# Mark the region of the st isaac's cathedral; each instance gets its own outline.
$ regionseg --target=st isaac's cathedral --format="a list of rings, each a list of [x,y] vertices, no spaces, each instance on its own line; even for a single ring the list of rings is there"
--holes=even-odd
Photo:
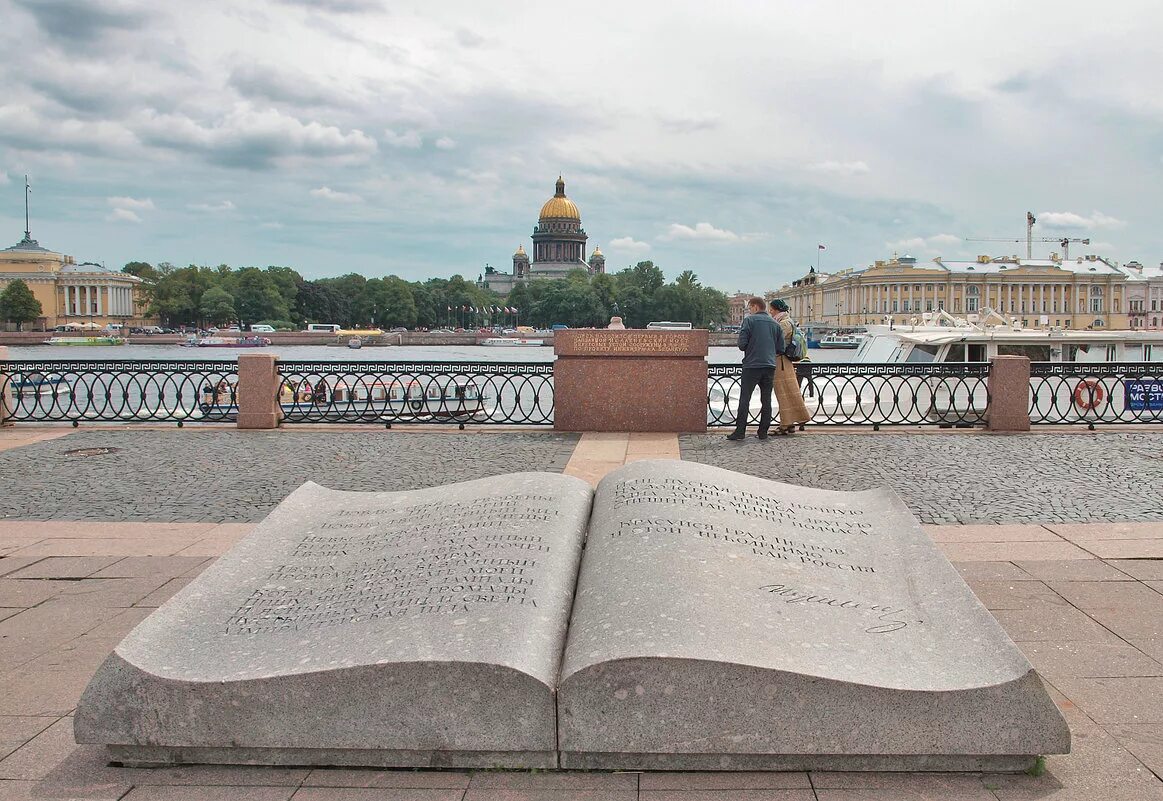
[[[580,213],[575,203],[565,195],[565,181],[559,175],[555,195],[544,203],[532,235],[532,259],[521,244],[513,255],[513,273],[502,273],[488,266],[478,282],[482,286],[502,294],[508,294],[515,284],[532,280],[564,278],[569,271],[576,269],[586,269],[591,275],[605,272],[605,258],[597,247],[586,260],[587,234],[581,226]]]

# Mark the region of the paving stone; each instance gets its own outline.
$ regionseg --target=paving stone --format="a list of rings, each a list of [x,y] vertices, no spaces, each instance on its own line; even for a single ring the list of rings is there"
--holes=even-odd
[[[813,785],[806,772],[742,772],[647,772],[639,775],[639,791],[672,790],[753,790],[809,788]]]
[[[1163,676],[1163,664],[1148,656],[1132,645],[1113,643],[1083,642],[1023,642],[1018,645],[1040,674],[1052,680],[1061,677],[1114,677],[1137,676]]]
[[[735,470],[770,479],[835,490],[860,490],[889,485],[898,491],[922,523],[998,524],[1163,521],[1163,504],[1143,487],[1163,486],[1163,461],[1157,457],[1163,446],[1163,432],[1105,432],[1097,436],[1068,436],[1058,432],[1014,436],[940,435],[885,432],[825,433],[809,429],[804,434],[761,442],[751,439],[741,443],[725,442],[721,433],[679,436],[682,458]],[[998,465],[1021,465],[1021,481],[999,478]],[[1079,469],[1079,465],[1102,466],[1100,471]]]
[[[817,796],[809,789],[737,789],[733,790],[675,790],[641,791],[637,797],[642,801],[815,801]]]
[[[1009,561],[1020,562],[1024,560],[1090,560],[1094,558],[1087,551],[1074,544],[1060,540],[1051,542],[1005,542],[999,543],[977,542],[952,542],[940,543],[940,548],[950,561]]]
[[[1099,724],[1163,724],[1163,677],[1126,677],[1122,678],[1083,678],[1055,679],[1054,685]]]
[[[996,610],[993,614],[1014,642],[1039,641],[1068,642],[1099,642],[1118,643],[1120,639],[1082,612],[1073,608],[1046,605],[1027,609]]]
[[[338,788],[306,787],[299,790],[294,796],[295,801],[461,801],[464,793],[463,789],[417,788]]]
[[[463,801],[634,801],[639,798],[638,790],[602,789],[586,789],[582,790],[497,788],[470,788],[464,793]],[[404,792],[421,792],[419,791],[400,791]],[[386,795],[382,798],[392,798]],[[380,793],[387,792],[380,789]]]
[[[1097,559],[1085,560],[1048,561],[1042,560],[1020,561],[1015,564],[1033,578],[1048,582],[1059,581],[1125,581],[1127,577],[1123,572]]]
[[[207,558],[178,556],[159,557],[139,556],[129,556],[94,574],[93,578],[147,578],[160,577],[168,579],[194,574],[209,561]]]
[[[141,786],[135,788],[124,797],[124,801],[289,801],[295,792],[294,787],[277,787],[243,786],[235,787]]]
[[[41,557],[29,557],[7,556],[0,555],[0,577],[7,577],[12,573],[41,561]]]
[[[184,765],[141,770],[142,776],[136,779],[137,785],[262,786],[300,786],[311,772],[311,768],[291,768],[260,766]]]
[[[462,789],[469,787],[470,773],[458,771],[386,770],[344,769],[314,769],[303,782],[304,787],[406,788],[417,789],[429,788]]]
[[[55,718],[51,717],[19,716],[0,715],[0,761],[30,740],[54,722]]]
[[[1087,614],[1106,628],[1125,640],[1144,640],[1163,639],[1163,614],[1157,601],[1137,607],[1129,607],[1110,609],[1087,609]]]
[[[1105,728],[1118,742],[1157,775],[1163,775],[1163,724],[1153,724],[1129,725],[1109,725]]]
[[[7,579],[0,579],[0,607],[9,607],[30,608],[58,595],[74,582],[53,580]]]
[[[993,610],[1012,609],[1026,609],[1043,605],[1068,606],[1067,602],[1043,582],[1037,581],[969,581],[968,584],[987,609]]]
[[[1163,522],[1104,522],[1088,524],[1049,524],[1048,529],[1058,535],[1073,542],[1081,542],[1097,540],[1142,539],[1163,539]]]
[[[45,558],[36,558],[35,562],[21,569],[8,574],[7,579],[26,579],[49,578],[72,579],[88,577],[120,560],[119,556],[50,556]]]
[[[1031,581],[1035,578],[1009,561],[966,561],[953,564],[962,577],[966,582],[979,581]]]
[[[1142,580],[1163,580],[1163,559],[1115,559],[1113,560],[1106,560],[1108,564],[1134,578]]]
[[[1163,615],[1163,596],[1145,584],[1131,580],[1122,582],[1112,581],[1057,581],[1049,583],[1050,588],[1073,605],[1085,610],[1108,608],[1126,608],[1138,610],[1146,614]]]
[[[1042,525],[1029,525],[1009,524],[1007,525],[931,525],[923,526],[924,531],[936,542],[945,543],[978,542],[990,543],[1013,542],[1059,542],[1063,540]]]
[[[579,439],[578,435],[551,433],[429,433],[336,430],[325,433],[283,430],[244,436],[232,429],[197,431],[124,429],[83,431],[63,439],[38,442],[16,450],[0,451],[0,519],[43,520],[241,522],[259,521],[291,491],[310,479],[333,489],[386,491],[412,489],[525,470],[562,472]],[[66,456],[64,451],[84,447],[116,447],[120,452],[88,460]],[[230,467],[245,465],[244,475]],[[261,464],[260,474],[250,468]]]
[[[577,790],[637,790],[639,785],[639,775],[631,772],[615,773],[599,771],[569,771],[545,772],[503,771],[488,772],[478,771],[471,774],[469,789],[523,789],[572,791]]]

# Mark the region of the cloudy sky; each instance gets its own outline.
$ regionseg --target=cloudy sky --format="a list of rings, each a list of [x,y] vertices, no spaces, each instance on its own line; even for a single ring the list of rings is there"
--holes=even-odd
[[[310,278],[351,272],[416,279],[458,273],[475,278],[486,262],[507,270],[516,245],[525,243],[559,172],[611,271],[650,257],[672,277],[685,268],[726,291],[769,289],[805,272],[820,253],[824,271],[868,263],[898,250],[924,259],[1021,252],[1024,244],[963,242],[966,237],[1023,238],[1026,210],[1039,217],[1035,236],[1092,238],[1071,250],[1154,264],[1163,259],[1163,7],[1155,0],[1069,0],[690,2],[679,0],[569,4],[432,0],[0,0],[0,87],[0,232],[6,245],[22,236],[24,173],[32,182],[33,235],[49,247],[85,260],[293,266]]]

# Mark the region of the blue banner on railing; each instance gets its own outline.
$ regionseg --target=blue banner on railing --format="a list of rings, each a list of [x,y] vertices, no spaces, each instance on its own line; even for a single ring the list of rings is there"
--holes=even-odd
[[[1124,379],[1127,409],[1131,411],[1154,411],[1163,410],[1163,379]]]

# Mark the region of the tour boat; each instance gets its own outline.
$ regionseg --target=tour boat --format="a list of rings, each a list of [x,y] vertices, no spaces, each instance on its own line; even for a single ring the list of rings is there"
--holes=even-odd
[[[382,380],[366,380],[354,375],[323,377],[313,382],[309,379],[283,381],[278,400],[285,415],[319,421],[393,420],[437,420],[462,421],[487,414],[490,394],[467,376],[439,376]],[[224,379],[216,385],[207,385],[202,388],[199,409],[203,417],[216,420],[232,420],[238,416],[234,382]]]
[[[225,348],[252,348],[269,346],[271,342],[270,338],[256,336],[234,337],[204,336],[206,337],[192,337],[180,345],[184,347]]]
[[[891,321],[887,324],[867,326],[867,332],[851,363],[984,363],[999,355],[1022,355],[1034,362],[1163,362],[1163,331],[1050,328],[1027,328],[987,308],[982,314],[959,318],[942,311],[924,314],[903,325]]]
[[[544,341],[539,339],[516,338],[502,337],[492,337],[481,340],[479,344],[483,346],[496,347],[540,347],[544,345]]]
[[[63,336],[54,336],[44,341],[44,344],[50,345],[71,346],[115,346],[124,345],[126,342],[125,338],[114,336],[81,336],[75,337]]]
[[[821,349],[854,349],[858,348],[864,338],[860,335],[856,334],[844,334],[834,333],[823,337],[816,346]]]

